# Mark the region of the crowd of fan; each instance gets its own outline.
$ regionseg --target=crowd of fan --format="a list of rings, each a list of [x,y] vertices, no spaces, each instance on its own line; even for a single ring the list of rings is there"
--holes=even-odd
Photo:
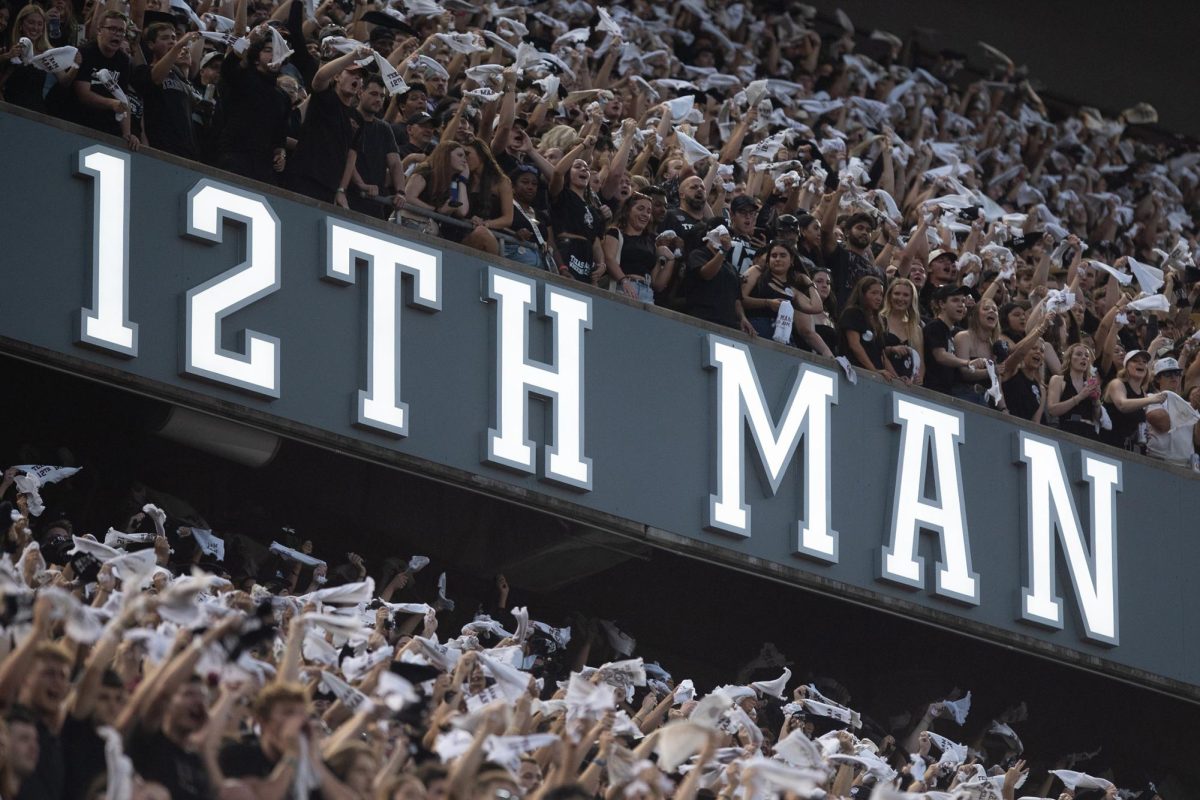
[[[843,367],[915,384],[1179,465],[1196,464],[1200,395],[1192,310],[1200,294],[1193,212],[1200,183],[1200,149],[1138,134],[1157,114],[1142,103],[1112,120],[1087,107],[1052,121],[1041,98],[1005,54],[981,42],[988,69],[970,81],[960,53],[927,54],[883,30],[861,36],[842,12],[826,20],[802,3],[639,2],[609,9],[581,0],[512,4],[424,0],[169,0],[55,0],[12,6],[0,90],[10,103],[59,115],[126,140],[130,148],[153,147],[583,281],[842,361]]]
[[[387,561],[374,577],[355,553],[333,569],[286,528],[269,544],[213,530],[181,501],[136,484],[127,499],[136,513],[99,537],[81,535],[63,515],[45,508],[78,469],[24,464],[4,472],[0,512],[12,520],[0,559],[0,653],[0,798],[113,800],[295,798],[407,800],[528,797],[549,800],[648,798],[849,798],[885,800],[1012,800],[1026,798],[1162,800],[1154,785],[1120,790],[1106,777],[1080,771],[1097,753],[1067,755],[1031,777],[1017,730],[1028,714],[1022,702],[983,725],[970,721],[972,693],[927,699],[915,713],[881,723],[853,708],[848,691],[834,680],[800,681],[770,659],[751,662],[733,683],[706,689],[634,654],[636,643],[609,622],[547,624],[509,601],[509,584],[498,575],[493,598],[475,609],[456,608],[444,573],[433,581],[425,556]],[[448,631],[455,611],[466,624]]]

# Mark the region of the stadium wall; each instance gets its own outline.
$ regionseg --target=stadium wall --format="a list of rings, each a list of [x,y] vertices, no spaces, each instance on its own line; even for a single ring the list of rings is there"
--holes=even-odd
[[[3,107],[0,139],[29,146],[5,148],[2,167],[8,190],[0,196],[4,233],[0,350],[8,354],[461,486],[588,522],[629,537],[1133,681],[1191,699],[1200,699],[1200,586],[1191,578],[1200,543],[1189,533],[1200,513],[1195,475],[1139,459],[924,391],[846,375],[834,364],[507,262],[488,263],[473,252],[156,153],[135,154],[72,126]]]

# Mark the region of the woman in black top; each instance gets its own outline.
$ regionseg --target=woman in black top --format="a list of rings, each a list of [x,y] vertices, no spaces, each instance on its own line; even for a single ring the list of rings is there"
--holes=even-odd
[[[591,202],[589,186],[591,171],[586,155],[594,148],[595,136],[588,136],[563,157],[556,167],[550,183],[551,217],[560,272],[581,281],[596,283],[605,273],[605,259],[601,243],[605,222],[597,203]]]
[[[614,226],[607,230],[603,243],[604,257],[611,277],[621,291],[633,299],[649,303],[654,303],[654,293],[665,289],[674,273],[675,263],[674,253],[668,248],[657,246],[650,228],[653,204],[651,198],[635,192],[621,208]]]
[[[513,223],[513,193],[511,181],[500,169],[489,146],[477,137],[472,137],[465,145],[470,175],[467,194],[470,202],[471,214],[470,219],[475,227],[461,240],[464,245],[495,255],[500,253],[499,241],[491,231],[506,229]]]
[[[1058,426],[1061,430],[1095,440],[1099,440],[1098,425],[1100,406],[1100,381],[1093,371],[1094,356],[1091,349],[1081,343],[1076,343],[1068,347],[1063,359],[1065,364],[1061,373],[1052,377],[1049,384],[1047,410],[1058,419]]]
[[[509,174],[513,196],[513,220],[511,229],[520,242],[505,240],[502,244],[504,256],[532,267],[547,268],[546,255],[550,234],[548,213],[536,204],[541,184],[538,167],[528,164],[519,164]]]
[[[405,190],[406,204],[426,209],[442,215],[465,219],[472,213],[469,194],[465,187],[469,180],[469,168],[466,147],[451,140],[442,143],[422,162],[414,170],[406,182]],[[451,241],[460,241],[466,232],[463,228],[451,225],[443,225],[440,230],[441,237]]]
[[[841,353],[847,357],[855,368],[877,373],[890,379],[897,377],[889,361],[884,358],[885,330],[880,316],[884,299],[884,288],[882,282],[874,276],[863,276],[856,284],[839,319],[838,326]]]
[[[52,45],[47,37],[47,14],[40,6],[31,3],[20,10],[11,28],[11,49],[4,53],[0,53],[0,86],[5,101],[15,105],[44,113],[49,111],[46,104],[47,85],[51,75],[32,64],[13,64],[10,60],[39,55],[50,49]],[[73,77],[76,69],[72,68],[61,73],[55,73],[53,77],[61,84]],[[24,53],[19,44],[20,38],[28,38],[33,45],[33,53]]]
[[[823,309],[823,304],[812,279],[800,265],[800,258],[792,247],[778,240],[767,247],[765,264],[755,264],[748,269],[743,278],[742,302],[747,318],[761,337],[772,338],[779,309],[785,303],[791,304],[796,311],[796,315],[820,313]],[[793,343],[797,338],[798,332],[793,322]]]
[[[1138,443],[1139,428],[1145,420],[1147,407],[1165,401],[1165,393],[1145,394],[1150,382],[1149,367],[1150,354],[1143,350],[1133,350],[1125,355],[1123,367],[1107,385],[1104,394],[1104,405],[1112,424],[1111,430],[1102,429],[1100,435],[1102,442],[1134,452]]]
[[[796,244],[796,249],[799,255],[810,260],[817,267],[824,267],[824,258],[822,244],[822,230],[820,221],[810,214],[800,214],[797,219],[799,233]]]
[[[829,269],[811,267],[813,262],[801,256],[799,263],[810,273],[818,296],[821,300],[822,308],[815,314],[797,314],[795,324],[801,342],[807,345],[807,350],[832,358],[838,348],[838,336],[834,322],[836,318],[836,301],[832,292],[832,278]]]
[[[1049,317],[1044,317],[1040,325],[1026,334],[1012,348],[1004,362],[996,366],[1004,403],[1003,407],[1010,415],[1038,423],[1043,421],[1047,394],[1043,375],[1044,353],[1042,335],[1053,320]]]
[[[888,286],[881,315],[885,332],[885,354],[897,375],[903,380],[913,383],[920,383],[922,367],[913,356],[913,351],[919,354],[924,352],[923,338],[919,312],[917,308],[918,290],[908,278],[895,278]]]

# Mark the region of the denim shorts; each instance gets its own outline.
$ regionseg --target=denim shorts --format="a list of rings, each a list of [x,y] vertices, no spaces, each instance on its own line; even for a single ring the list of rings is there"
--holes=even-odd
[[[543,266],[540,253],[537,247],[508,241],[502,241],[502,253],[504,257],[525,265],[533,267],[539,267]]]

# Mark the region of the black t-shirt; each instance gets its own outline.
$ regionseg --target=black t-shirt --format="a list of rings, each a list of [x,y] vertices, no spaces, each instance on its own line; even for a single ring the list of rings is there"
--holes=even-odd
[[[860,307],[849,307],[844,310],[838,323],[839,337],[839,348],[842,354],[849,358],[853,359],[853,354],[849,348],[846,333],[850,331],[858,332],[861,345],[874,369],[883,369],[883,356],[884,340],[870,323],[866,314]],[[865,367],[868,365],[856,364],[855,366]]]
[[[151,66],[143,65],[134,70],[131,80],[133,86],[142,98],[144,105],[144,128],[151,147],[184,157],[195,159],[198,153],[193,132],[192,118],[193,106],[198,99],[194,87],[179,72],[177,68],[172,68],[161,85],[155,85],[151,77]]]
[[[64,753],[70,753],[70,769],[65,772],[65,789],[63,797],[67,800],[85,800],[89,786],[96,777],[106,772],[107,767],[105,756],[104,741],[96,732],[94,724],[89,720],[79,720],[69,714],[65,717],[60,737]]]
[[[652,235],[644,232],[641,236],[620,235],[616,227],[607,230],[607,237],[617,240],[619,244],[619,265],[623,274],[631,276],[649,276],[654,268],[657,256]]]
[[[671,208],[666,213],[660,227],[660,231],[672,230],[683,239],[683,252],[688,255],[694,250],[702,246],[704,236],[707,232],[707,227],[703,218],[695,218],[678,208]]]
[[[958,329],[952,329],[939,318],[935,318],[924,326],[923,335],[925,368],[924,387],[949,394],[958,378],[957,367],[940,365],[933,356],[934,349],[944,349],[951,354],[955,353],[953,338]]]
[[[353,148],[361,153],[362,141],[362,129],[354,124],[354,111],[341,101],[333,85],[311,95],[297,147],[289,162],[288,170],[295,176],[302,176],[328,189],[331,194],[339,187],[345,168],[348,151]]]
[[[736,305],[740,297],[741,279],[730,262],[727,254],[716,274],[706,281],[700,274],[700,270],[714,255],[713,251],[706,245],[693,250],[688,254],[683,281],[683,287],[686,303],[685,312],[695,317],[736,329],[741,329],[736,309]]]
[[[1003,382],[1001,386],[1008,412],[1013,416],[1028,420],[1032,420],[1040,406],[1041,398],[1041,388],[1039,384],[1026,376],[1023,371],[1018,370],[1013,376]]]
[[[160,731],[148,729],[138,726],[129,737],[126,750],[136,770],[145,780],[158,782],[168,789],[172,800],[208,800],[215,795],[201,756],[181,748]]]
[[[228,778],[268,778],[274,770],[278,762],[270,760],[263,751],[257,738],[251,737],[239,742],[227,744],[219,751],[218,762],[222,773]],[[321,800],[324,794],[314,788],[309,795],[310,800]],[[286,796],[291,797],[291,792]]]
[[[878,278],[886,284],[886,278],[883,272],[868,258],[852,252],[842,245],[838,245],[834,251],[826,256],[825,264],[830,270],[833,281],[833,288],[839,308],[844,305],[857,282],[863,277],[870,275]]]
[[[380,186],[381,193],[385,191],[388,174],[388,156],[399,152],[391,126],[379,119],[370,122],[360,121],[362,140],[356,161],[356,168],[365,183]]]
[[[66,767],[61,738],[55,735],[38,719],[36,725],[39,747],[39,757],[34,771],[21,784],[17,800],[56,800],[63,796]]]
[[[233,778],[251,777],[256,778],[267,778],[274,769],[277,762],[268,759],[257,739],[251,738],[240,742],[227,744],[220,750],[218,758],[220,769],[226,777]]]
[[[3,84],[3,100],[17,106],[44,113],[47,111],[46,100],[46,88],[48,80],[54,80],[53,76],[31,64],[26,65],[11,65],[7,78]]]
[[[92,92],[102,97],[111,98],[112,95],[95,76],[98,71],[109,70],[116,76],[117,85],[128,95],[132,70],[132,65],[129,57],[119,50],[111,57],[103,55],[96,43],[92,42],[81,49],[82,60],[74,81],[90,83]],[[115,113],[108,109],[97,109],[85,106],[79,100],[74,100],[75,120],[80,124],[111,135],[121,136],[121,123],[117,121]]]
[[[584,237],[590,243],[604,233],[605,221],[599,210],[587,203],[574,191],[565,186],[553,200],[551,207],[551,219],[556,235],[569,234]]]
[[[214,127],[217,131],[217,148],[219,152],[256,153],[262,154],[284,147],[291,104],[287,95],[276,86],[275,76],[244,65],[241,58],[231,55],[222,62]]]

